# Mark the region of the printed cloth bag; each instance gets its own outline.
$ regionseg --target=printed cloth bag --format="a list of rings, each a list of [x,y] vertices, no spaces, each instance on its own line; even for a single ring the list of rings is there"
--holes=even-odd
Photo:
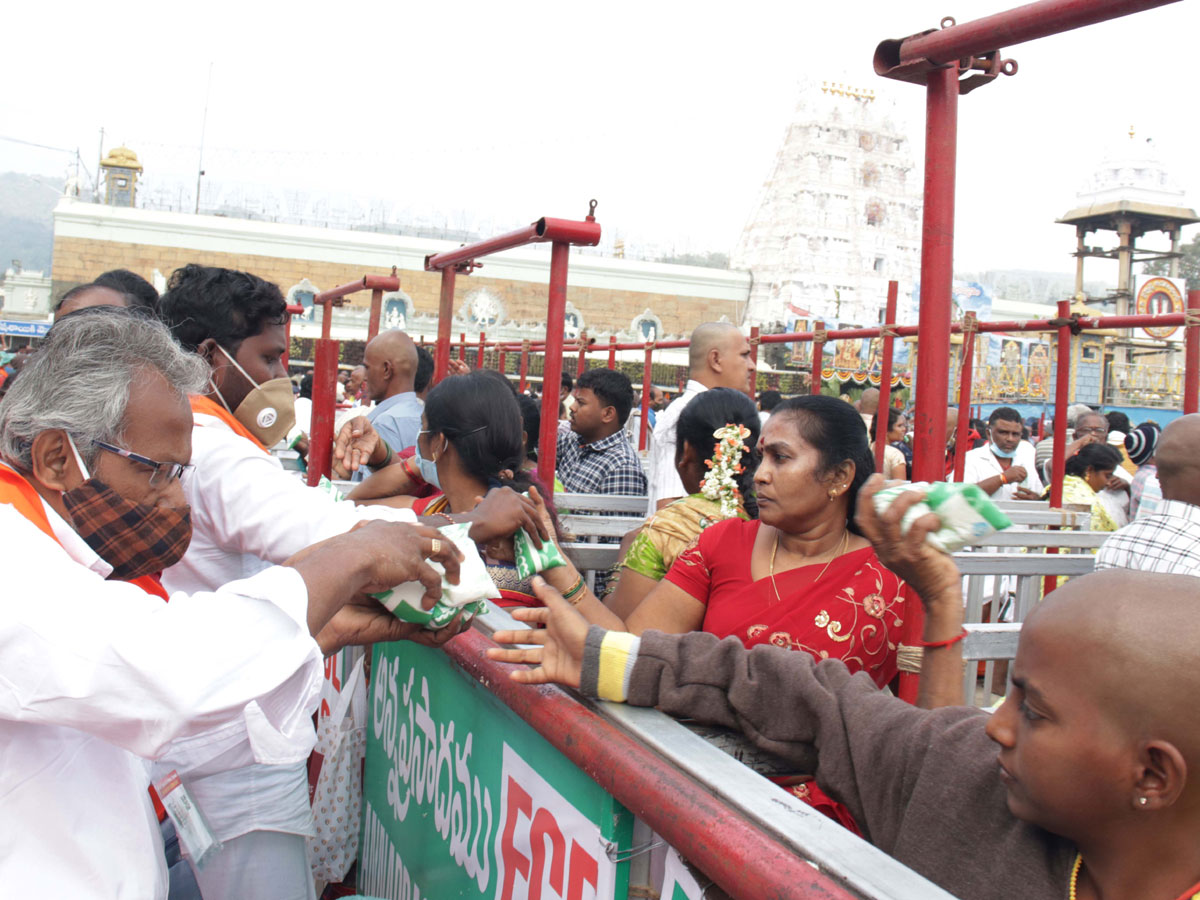
[[[359,658],[342,688],[330,715],[321,718],[310,773],[316,775],[312,791],[313,835],[307,839],[308,851],[314,877],[324,882],[339,882],[357,857],[362,793],[362,772],[366,740],[367,700],[363,658]]]

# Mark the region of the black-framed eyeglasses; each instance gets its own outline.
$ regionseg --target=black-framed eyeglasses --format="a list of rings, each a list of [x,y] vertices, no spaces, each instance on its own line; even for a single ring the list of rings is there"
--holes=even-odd
[[[193,469],[194,465],[176,463],[160,462],[122,448],[97,440],[93,440],[92,444],[106,451],[130,460],[153,470],[149,482],[153,486],[167,485],[178,479],[185,473]]]

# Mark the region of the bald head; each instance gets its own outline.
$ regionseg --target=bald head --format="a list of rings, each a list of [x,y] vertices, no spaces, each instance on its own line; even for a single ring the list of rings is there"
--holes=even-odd
[[[878,409],[880,394],[879,390],[873,387],[869,387],[864,390],[860,396],[858,405],[860,413],[874,416]]]
[[[395,395],[414,391],[414,383],[418,360],[416,345],[404,331],[390,330],[382,333],[368,343],[365,349],[363,366],[366,370],[366,380],[370,399],[379,402]]]
[[[1191,414],[1180,417],[1167,425],[1159,438],[1155,452],[1155,461],[1164,499],[1180,501],[1200,506],[1200,456],[1196,453],[1200,444],[1200,414]]]
[[[749,343],[738,327],[728,323],[703,323],[692,332],[689,349],[690,378],[704,384],[707,388],[727,387],[746,392],[750,389],[754,367],[750,355]]]
[[[110,287],[88,284],[68,292],[63,298],[59,306],[54,313],[55,321],[67,315],[85,308],[100,306],[129,307],[127,296],[122,292]]]
[[[1200,721],[1179,711],[1191,708],[1200,689],[1200,673],[1194,665],[1195,648],[1200,645],[1200,580],[1192,576],[1155,574],[1113,567],[1070,580],[1035,608],[1023,626],[1022,648],[1027,638],[1038,645],[1040,657],[1059,657],[1055,690],[1081,690],[1091,694],[1085,700],[1114,715],[1119,726],[1174,741],[1190,759],[1200,763]],[[1021,671],[1022,651],[1018,650],[1018,675],[1036,678],[1038,673]]]

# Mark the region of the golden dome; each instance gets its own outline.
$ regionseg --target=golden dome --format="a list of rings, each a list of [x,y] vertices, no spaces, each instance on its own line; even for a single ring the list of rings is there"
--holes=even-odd
[[[107,156],[101,161],[101,165],[107,167],[115,167],[132,169],[139,172],[143,170],[135,152],[125,146],[121,146],[111,150]]]

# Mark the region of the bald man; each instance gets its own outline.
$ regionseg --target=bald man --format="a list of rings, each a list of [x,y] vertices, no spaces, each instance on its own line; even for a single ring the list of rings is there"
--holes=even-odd
[[[675,469],[676,424],[681,413],[690,401],[701,392],[716,387],[727,387],[739,390],[753,398],[755,368],[749,343],[738,327],[728,323],[704,323],[692,332],[689,348],[689,380],[683,393],[656,417],[649,452],[649,508],[652,512],[685,495],[684,487]]]
[[[874,417],[877,413],[880,396],[879,390],[869,386],[862,392],[856,405],[872,440],[875,436],[871,433]]]
[[[125,293],[114,288],[90,283],[72,289],[64,294],[54,312],[54,320],[57,321],[64,316],[82,309],[99,306],[129,307],[131,305]]]
[[[1158,439],[1154,458],[1163,499],[1152,514],[1141,517],[1114,533],[1100,548],[1096,562],[1096,569],[1117,568],[1200,577],[1200,456],[1196,453],[1200,444],[1200,413],[1181,416],[1167,426]]]
[[[513,671],[514,680],[531,683],[553,681],[578,687],[585,695],[650,708],[742,730],[757,745],[792,762],[797,772],[812,772],[821,788],[847,806],[868,840],[962,900],[1019,896],[1027,900],[1122,898],[1128,900],[1178,900],[1200,890],[1200,721],[1191,713],[1200,684],[1193,657],[1200,640],[1200,617],[1178,614],[1197,599],[1191,578],[1108,570],[1073,579],[1043,601],[1024,624],[1013,668],[1012,689],[994,715],[966,707],[916,708],[885,693],[835,659],[816,663],[810,655],[764,644],[748,650],[737,640],[700,632],[677,636],[648,631],[639,638],[588,626],[575,609],[534,579],[547,608],[516,613],[526,623],[546,622],[546,630],[498,632],[496,641],[539,644],[537,649],[488,651],[493,658],[541,664]],[[930,612],[941,616],[962,604],[949,590]]]
[[[390,330],[381,333],[366,345],[363,364],[368,397],[376,404],[367,416],[377,432],[387,443],[392,450],[397,452],[415,445],[421,426],[422,405],[415,392],[414,384],[418,363],[417,346],[404,331]]]

